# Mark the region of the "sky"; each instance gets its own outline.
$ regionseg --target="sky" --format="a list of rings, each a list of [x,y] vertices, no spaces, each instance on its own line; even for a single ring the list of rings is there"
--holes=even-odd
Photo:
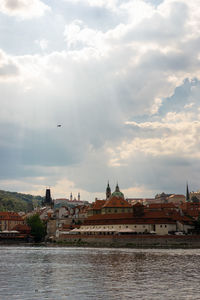
[[[79,191],[83,200],[94,201],[95,197],[101,199],[105,198],[105,191],[108,179],[113,192],[117,182],[126,198],[153,197],[160,192],[185,194],[187,180],[190,190],[197,191],[200,187],[200,17],[200,2],[195,0],[33,0],[0,0],[0,171],[0,189],[27,193],[44,196],[46,187],[50,187],[53,198],[69,198],[70,192],[76,198]]]

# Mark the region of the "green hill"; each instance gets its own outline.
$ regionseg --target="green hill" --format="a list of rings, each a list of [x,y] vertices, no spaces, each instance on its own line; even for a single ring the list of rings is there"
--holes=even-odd
[[[19,193],[0,190],[0,211],[13,211],[17,212],[22,211],[29,212],[27,211],[32,211],[35,206],[41,205],[41,203],[43,199],[43,197],[39,196],[35,196],[28,194]]]

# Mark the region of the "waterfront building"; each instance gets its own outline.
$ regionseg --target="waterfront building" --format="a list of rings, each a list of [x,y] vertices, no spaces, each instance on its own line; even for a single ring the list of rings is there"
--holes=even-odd
[[[79,229],[75,229],[74,232],[78,232],[84,234],[94,234],[98,235],[107,234],[147,234],[154,233],[160,235],[165,235],[171,232],[182,231],[187,233],[194,228],[193,223],[189,217],[183,215],[181,210],[173,203],[156,203],[145,206],[139,202],[132,206],[128,201],[124,199],[124,194],[120,191],[118,183],[115,190],[111,195],[108,200],[100,202],[100,200],[96,200],[93,206],[90,210],[92,212],[80,227]]]
[[[16,212],[0,212],[0,231],[9,231],[13,230],[16,225],[23,225],[24,223],[24,219]]]
[[[117,234],[115,233],[143,234],[154,233],[160,235],[165,235],[174,232],[179,231],[183,231],[187,233],[194,227],[191,219],[185,216],[181,216],[178,214],[169,216],[164,212],[145,212],[143,216],[136,216],[132,213],[112,214],[96,215],[89,217],[84,221],[84,225],[81,225],[79,232],[85,234]]]

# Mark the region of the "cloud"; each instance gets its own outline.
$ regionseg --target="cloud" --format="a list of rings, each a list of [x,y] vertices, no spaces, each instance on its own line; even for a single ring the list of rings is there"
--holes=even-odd
[[[147,122],[141,122],[129,121],[125,123],[134,129],[132,130],[137,132],[137,136],[135,136],[131,142],[127,141],[122,145],[117,148],[117,152],[114,154],[112,149],[113,155],[118,158],[118,161],[115,157],[114,162],[119,164],[119,160],[125,161],[131,156],[138,152],[143,153],[146,155],[161,156],[176,156],[188,158],[194,158],[199,159],[199,142],[198,133],[200,126],[200,119],[198,97],[200,89],[199,81],[195,80],[190,81],[186,80],[183,84],[176,89],[174,95],[164,100],[162,104],[159,103],[162,115],[158,113]]]
[[[35,42],[38,46],[39,44],[39,46],[42,50],[46,50],[48,47],[48,40],[44,39],[40,39],[42,40],[36,40]]]
[[[0,49],[0,81],[14,80],[19,76],[20,70],[19,72],[19,67],[12,57],[10,57],[4,52]]]
[[[199,21],[195,12],[197,8],[194,2],[164,0],[155,6],[148,1],[113,1],[85,2],[83,11],[83,4],[75,6],[63,2],[62,11],[55,3],[51,14],[61,14],[62,20],[59,33],[47,38],[41,22],[41,31],[33,41],[36,50],[32,52],[32,44],[26,54],[16,55],[2,50],[0,57],[0,72],[3,78],[11,79],[6,81],[0,80],[1,105],[0,116],[0,139],[2,176],[9,180],[19,180],[19,189],[26,177],[31,181],[31,191],[50,184],[55,190],[55,196],[64,193],[65,186],[84,193],[85,197],[104,191],[106,182],[109,178],[113,186],[118,182],[130,197],[132,192],[138,195],[151,196],[163,189],[176,191],[180,193],[186,176],[190,176],[197,185],[197,168],[200,162],[198,133],[200,124],[199,98],[200,92],[199,54],[200,35],[198,28]],[[79,17],[86,12],[91,13],[90,9],[97,5],[105,8],[101,12],[109,11],[109,16],[116,16],[116,21],[106,26],[96,23],[85,13],[84,20]],[[65,7],[78,10],[77,17],[73,18],[63,14]],[[62,39],[63,48],[51,49],[53,37],[56,45],[57,39]],[[43,52],[36,48],[36,44],[43,48]],[[37,178],[43,178],[39,184]],[[59,129],[56,124],[63,124]],[[133,16],[140,12],[137,18]]]
[[[103,38],[103,33],[99,31],[91,29],[84,25],[84,23],[80,20],[74,20],[71,24],[67,25],[66,25],[64,33],[65,39],[67,43],[68,47],[68,49],[79,49],[85,47],[94,47],[99,49],[104,47]]]
[[[104,0],[87,0],[83,2],[85,3],[83,4],[88,5],[94,7],[104,7],[108,9],[115,9],[117,6],[118,0],[110,0],[109,2]],[[70,2],[74,4],[78,4],[82,2],[81,0],[62,0],[66,2]]]
[[[26,19],[42,16],[45,12],[50,10],[50,7],[43,3],[42,1],[38,0],[1,0],[0,7],[0,12],[1,12],[10,16],[14,16]]]

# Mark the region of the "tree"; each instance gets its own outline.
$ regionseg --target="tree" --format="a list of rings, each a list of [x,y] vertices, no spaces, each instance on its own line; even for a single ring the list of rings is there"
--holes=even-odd
[[[45,239],[44,238],[46,234],[46,227],[44,223],[41,220],[38,214],[36,214],[28,218],[27,219],[27,226],[28,224],[31,228],[31,234],[34,238],[35,242],[40,242]]]

